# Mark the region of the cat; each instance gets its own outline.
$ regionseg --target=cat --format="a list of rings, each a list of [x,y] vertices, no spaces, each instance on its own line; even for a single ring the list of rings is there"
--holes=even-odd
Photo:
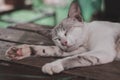
[[[8,49],[5,55],[9,58],[12,59],[19,60],[28,57],[32,55],[49,56],[58,56],[58,57],[62,56],[64,58],[60,59],[59,59],[50,63],[46,63],[42,68],[42,71],[47,74],[52,75],[56,73],[59,73],[67,69],[69,69],[77,67],[81,67],[97,65],[109,63],[115,60],[119,60],[120,58],[120,38],[119,40],[120,32],[120,24],[118,23],[109,22],[105,21],[93,21],[88,23],[84,22],[83,21],[81,14],[80,8],[77,2],[75,1],[73,1],[70,6],[69,12],[68,13],[68,17],[64,19],[61,23],[57,25],[53,28],[51,33],[52,35],[52,39],[56,46],[50,46],[32,45],[25,45],[15,46]]]

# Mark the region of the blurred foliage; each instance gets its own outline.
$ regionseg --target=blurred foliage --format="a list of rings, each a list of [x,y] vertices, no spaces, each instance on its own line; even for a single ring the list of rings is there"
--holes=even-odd
[[[57,24],[63,20],[63,19],[67,17],[68,12],[70,4],[73,0],[65,0],[67,1],[67,5],[65,6],[51,6],[43,4],[43,1],[41,0],[31,0],[32,2],[32,9],[34,10],[29,11],[31,10],[21,10],[15,11],[10,14],[6,14],[1,16],[1,18],[6,19],[10,19],[21,22],[26,22],[39,16],[43,14],[39,12],[42,11],[40,10],[50,12],[52,11],[56,13],[56,23],[57,21],[56,25]],[[85,21],[89,21],[91,20],[91,16],[98,11],[102,10],[101,5],[103,0],[78,0],[82,11],[82,15]],[[36,21],[34,21],[34,23],[46,25],[49,25],[54,26],[54,18],[52,15],[51,17],[47,17]],[[0,23],[0,27],[6,27],[11,24],[6,22],[1,21]]]
[[[104,11],[104,0],[77,0],[79,1],[79,5],[80,5],[82,12],[81,10],[82,14],[82,15],[84,19],[84,21],[88,21],[87,22],[91,21],[92,17],[94,14],[99,12]]]

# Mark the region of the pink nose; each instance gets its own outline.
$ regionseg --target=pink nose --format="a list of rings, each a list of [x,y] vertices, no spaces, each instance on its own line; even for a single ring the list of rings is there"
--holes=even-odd
[[[67,41],[65,41],[63,42],[60,43],[64,46],[67,46]]]

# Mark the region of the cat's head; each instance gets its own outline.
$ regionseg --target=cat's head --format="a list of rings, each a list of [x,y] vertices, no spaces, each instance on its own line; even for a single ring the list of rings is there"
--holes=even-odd
[[[83,37],[82,39],[83,35],[82,37],[83,31],[83,25],[84,27],[81,15],[80,10],[78,3],[74,1],[73,3],[72,1],[72,3],[69,10],[68,17],[66,18],[52,30],[52,38],[54,42],[56,45],[57,46],[61,49],[65,51],[72,51],[78,48],[83,42]]]

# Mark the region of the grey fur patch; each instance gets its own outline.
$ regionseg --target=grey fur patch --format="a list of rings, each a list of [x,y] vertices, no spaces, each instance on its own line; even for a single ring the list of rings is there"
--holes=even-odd
[[[82,63],[80,60],[82,59],[88,62],[92,65],[93,65],[93,63],[88,57],[84,56],[78,56],[79,60],[80,63]]]

